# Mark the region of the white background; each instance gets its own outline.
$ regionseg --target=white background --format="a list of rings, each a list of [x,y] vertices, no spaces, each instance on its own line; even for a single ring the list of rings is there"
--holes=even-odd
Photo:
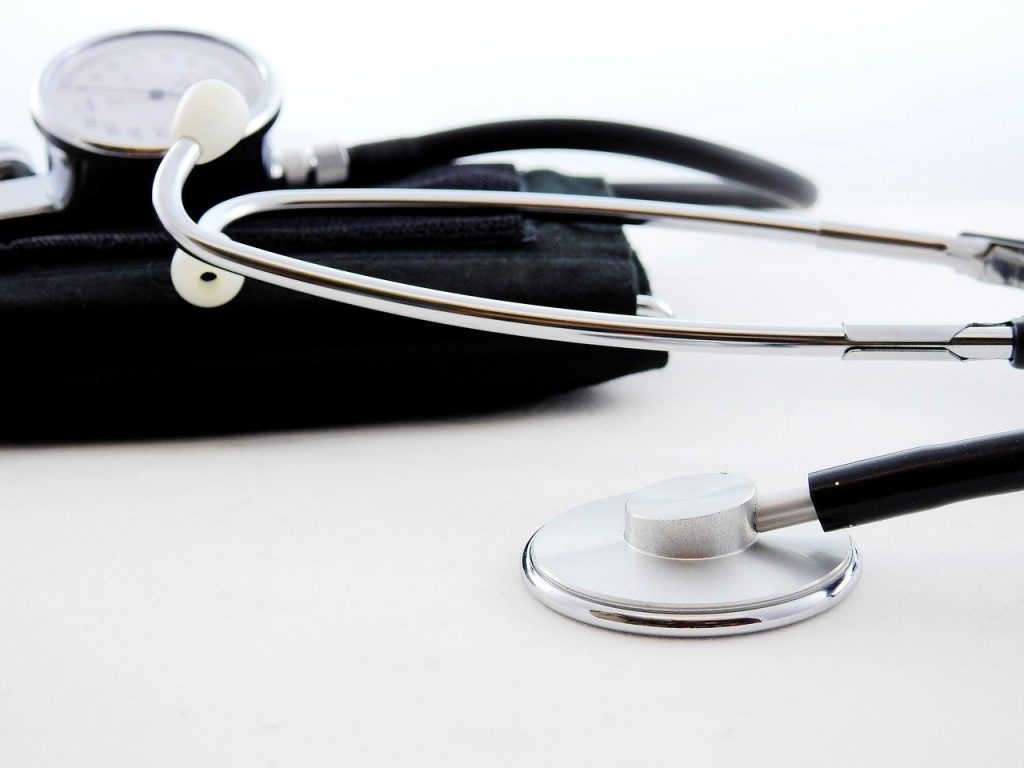
[[[682,761],[698,765],[1018,764],[1021,751],[1024,535],[1019,496],[968,503],[856,531],[865,577],[845,604],[810,622],[762,635],[700,642],[637,638],[578,625],[533,602],[519,582],[518,558],[529,533],[564,508],[680,473],[727,470],[749,475],[769,491],[799,483],[806,471],[902,447],[1024,427],[1024,375],[1001,363],[842,363],[835,360],[676,354],[669,367],[515,411],[464,419],[202,440],[0,448],[0,766],[45,766],[570,765],[651,765]],[[1023,235],[1024,13],[1012,2],[935,3],[561,4],[550,2],[248,6],[187,2],[152,11],[134,3],[9,3],[0,60],[4,139],[43,151],[23,105],[29,82],[52,54],[83,37],[129,26],[182,25],[226,34],[264,52],[281,77],[286,99],[276,136],[279,144],[330,138],[359,141],[505,117],[565,115],[630,120],[722,141],[791,165],[821,183],[820,217],[950,233],[966,229]],[[659,293],[687,317],[774,322],[1001,321],[1021,313],[1024,295],[927,267],[750,240],[644,231],[633,234]],[[530,152],[520,163],[623,178],[674,177],[670,169],[596,156]]]

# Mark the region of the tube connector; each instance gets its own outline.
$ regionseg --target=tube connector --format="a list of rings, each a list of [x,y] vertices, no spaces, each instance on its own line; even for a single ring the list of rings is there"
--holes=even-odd
[[[980,247],[976,250],[973,258],[976,264],[976,277],[981,280],[998,284],[1020,287],[1024,286],[1024,241],[971,233],[963,233],[961,238],[977,241]]]
[[[817,514],[810,497],[809,488],[802,487],[769,494],[759,494],[754,514],[754,529],[761,533],[817,520]]]

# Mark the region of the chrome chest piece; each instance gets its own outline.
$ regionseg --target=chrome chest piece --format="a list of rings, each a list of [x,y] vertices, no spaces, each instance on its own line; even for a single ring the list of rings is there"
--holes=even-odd
[[[567,511],[537,531],[526,546],[522,561],[523,573],[530,592],[549,607],[571,618],[601,627],[640,634],[671,636],[710,636],[753,632],[783,626],[817,614],[836,604],[851,591],[860,574],[857,550],[847,532],[824,533],[814,522],[765,533],[755,531],[756,488],[749,480],[731,474],[702,474],[675,478],[646,487],[632,494],[601,499]]]

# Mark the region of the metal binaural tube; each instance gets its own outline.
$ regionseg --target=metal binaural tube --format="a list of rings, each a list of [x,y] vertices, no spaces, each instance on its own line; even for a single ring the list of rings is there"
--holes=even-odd
[[[197,224],[189,218],[180,201],[182,187],[196,161],[199,148],[187,138],[173,144],[157,172],[154,188],[154,206],[166,229],[192,255],[216,267],[304,293],[403,316],[481,330],[574,343],[669,351],[685,346],[763,352],[818,353],[838,356],[869,352],[911,354],[938,353],[951,360],[978,357],[1010,359],[1014,330],[1008,325],[980,328],[971,324],[908,326],[804,327],[731,324],[591,312],[516,303],[429,289],[355,274],[266,251],[230,239],[220,231],[235,220],[260,212],[317,208],[438,207],[501,208],[594,217],[758,228],[798,235],[814,235],[819,231],[812,225],[774,217],[672,204],[566,195],[448,190],[342,189],[261,192],[229,200],[208,211]]]

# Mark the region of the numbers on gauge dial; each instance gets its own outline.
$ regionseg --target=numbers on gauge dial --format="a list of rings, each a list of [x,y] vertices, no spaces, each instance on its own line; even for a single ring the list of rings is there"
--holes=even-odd
[[[53,116],[66,128],[92,144],[140,149],[163,148],[167,144],[169,127],[178,99],[189,86],[202,79],[212,78],[226,81],[240,90],[250,105],[257,103],[263,87],[262,74],[248,57],[238,50],[210,39],[170,33],[155,33],[106,40],[71,57],[51,75],[42,95]]]

